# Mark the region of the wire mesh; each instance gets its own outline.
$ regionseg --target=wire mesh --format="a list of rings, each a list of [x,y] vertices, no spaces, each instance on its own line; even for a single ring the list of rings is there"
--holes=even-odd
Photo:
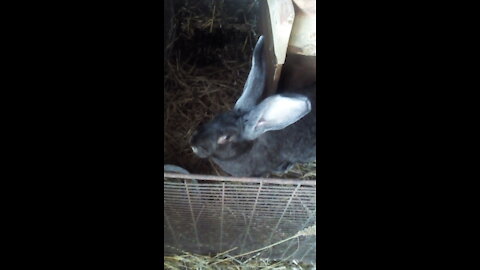
[[[265,247],[294,235],[299,231],[316,223],[316,181],[273,179],[220,177],[164,173],[164,249],[166,255],[178,254],[179,250],[187,252],[205,255],[214,255],[235,248],[229,255],[235,255]],[[316,239],[311,237],[299,237],[265,250],[254,256],[276,260],[300,261],[306,263],[315,263]],[[196,183],[188,179],[197,179]]]

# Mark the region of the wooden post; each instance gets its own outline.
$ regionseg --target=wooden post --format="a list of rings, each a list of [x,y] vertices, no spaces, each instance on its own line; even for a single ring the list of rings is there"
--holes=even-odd
[[[264,96],[270,95],[276,91],[283,65],[284,65],[290,37],[290,35],[295,17],[295,13],[292,0],[265,0],[267,1],[261,1],[260,11],[261,9],[260,24],[260,32],[265,36],[265,58],[267,61],[267,78]]]
[[[311,85],[316,81],[316,0],[268,0],[261,1],[260,12],[260,31],[265,37],[265,59],[267,59],[267,79],[264,97],[272,94],[276,92],[279,85],[283,88],[299,88]]]
[[[279,83],[283,88],[302,88],[310,85],[316,82],[316,0],[293,0],[295,12],[295,21],[294,21],[290,37],[285,64],[283,65],[281,80]]]

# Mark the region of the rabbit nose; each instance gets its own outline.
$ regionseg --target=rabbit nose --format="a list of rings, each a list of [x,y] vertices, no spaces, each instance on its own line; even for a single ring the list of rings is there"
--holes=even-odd
[[[206,158],[208,155],[208,151],[202,147],[200,146],[196,147],[198,146],[191,146],[192,150],[195,154],[201,158]]]

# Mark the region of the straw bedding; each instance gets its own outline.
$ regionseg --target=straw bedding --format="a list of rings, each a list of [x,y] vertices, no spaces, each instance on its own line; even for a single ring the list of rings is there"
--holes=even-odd
[[[179,165],[194,174],[226,175],[215,165],[209,161],[196,157],[191,150],[189,140],[196,127],[201,123],[207,121],[218,113],[231,109],[236,100],[240,96],[251,65],[251,56],[258,34],[255,32],[258,12],[258,0],[232,0],[180,1],[176,0],[174,22],[175,28],[173,39],[168,43],[169,54],[166,60],[164,79],[164,163]],[[316,179],[316,163],[296,165],[288,174],[276,177],[311,179]]]

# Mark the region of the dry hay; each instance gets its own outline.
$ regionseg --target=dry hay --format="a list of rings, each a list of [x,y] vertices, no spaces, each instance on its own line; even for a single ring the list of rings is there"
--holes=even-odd
[[[211,119],[214,115],[231,109],[236,100],[240,96],[251,65],[251,55],[257,36],[255,32],[258,4],[256,0],[224,0],[186,1],[175,1],[175,28],[174,41],[169,45],[170,49],[169,59],[167,59],[164,80],[164,163],[179,165],[194,174],[227,175],[210,161],[198,158],[191,150],[189,140],[195,128],[200,124]],[[316,179],[315,163],[297,165],[286,175],[274,177]]]
[[[292,261],[293,262],[285,261],[274,261],[267,259],[259,258],[255,258],[247,261],[233,260],[217,264],[213,264],[222,260],[220,258],[216,257],[205,256],[187,253],[182,254],[184,255],[164,256],[164,269],[172,269],[178,270],[183,269],[216,270],[233,269],[237,270],[244,269],[259,269],[282,270],[299,270],[316,269],[316,265],[309,265]]]
[[[213,256],[207,256],[182,252],[182,255],[164,256],[164,269],[202,269],[206,270],[227,269],[270,269],[274,270],[287,269],[316,269],[316,265],[300,263],[294,260],[290,261],[288,257],[281,261],[276,261],[257,257],[260,253],[273,247],[278,245],[300,237],[305,237],[316,236],[316,225],[313,225],[298,232],[294,235],[282,240],[264,247],[234,256],[228,254],[237,248],[234,248],[220,253]]]

